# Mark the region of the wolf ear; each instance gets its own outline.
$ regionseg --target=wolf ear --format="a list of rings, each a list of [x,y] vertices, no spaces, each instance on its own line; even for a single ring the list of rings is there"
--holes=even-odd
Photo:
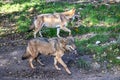
[[[68,41],[64,38],[61,38],[60,41],[63,45],[64,44]]]
[[[74,11],[76,11],[76,9],[74,8],[71,9]]]
[[[74,37],[73,36],[69,36],[68,38],[67,36],[67,40],[70,40],[74,42]]]

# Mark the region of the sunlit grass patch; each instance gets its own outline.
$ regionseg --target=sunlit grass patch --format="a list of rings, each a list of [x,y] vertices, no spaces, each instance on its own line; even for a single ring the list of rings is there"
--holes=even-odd
[[[26,6],[30,6],[32,5],[28,3],[20,4],[16,3],[18,4],[6,4],[1,6],[3,7],[0,7],[0,13],[7,13],[18,12],[24,10],[24,9]]]

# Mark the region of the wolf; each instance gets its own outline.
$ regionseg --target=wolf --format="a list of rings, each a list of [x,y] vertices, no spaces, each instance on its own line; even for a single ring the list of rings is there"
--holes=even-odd
[[[57,70],[61,70],[62,69],[58,67],[57,64],[58,63],[60,63],[65,69],[68,74],[72,74],[71,73],[67,66],[62,59],[62,57],[65,53],[67,51],[75,51],[76,49],[76,47],[74,43],[74,39],[73,37],[61,38],[56,37],[52,38],[49,38],[51,39],[45,38],[35,38],[29,41],[28,44],[28,45],[25,52],[22,57],[22,60],[26,59],[30,59],[29,60],[30,67],[34,69],[35,68],[32,63],[33,60],[35,60],[41,64],[41,65],[45,65],[39,60],[38,61],[38,56],[42,54],[43,55],[49,55],[54,56],[54,65]]]
[[[34,21],[32,25],[30,26],[29,30],[30,32],[33,28],[34,30],[34,38],[36,38],[36,35],[39,31],[39,34],[42,38],[41,30],[43,26],[50,28],[57,28],[57,37],[60,37],[59,32],[60,34],[60,29],[65,30],[63,31],[69,32],[69,35],[71,35],[71,30],[66,27],[68,23],[70,20],[70,19],[74,19],[75,17],[75,13],[76,9],[74,8],[72,9],[71,10],[59,13],[49,14],[45,14],[37,15],[34,19]]]

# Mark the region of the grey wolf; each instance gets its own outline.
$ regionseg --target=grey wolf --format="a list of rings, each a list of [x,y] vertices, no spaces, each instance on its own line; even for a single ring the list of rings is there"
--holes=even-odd
[[[57,64],[58,63],[60,63],[65,69],[68,74],[72,74],[71,73],[67,66],[62,59],[62,57],[65,53],[65,51],[73,51],[77,48],[76,47],[74,43],[74,39],[71,37],[67,37],[66,39],[64,38],[60,38],[56,37],[58,38],[49,38],[51,39],[43,38],[37,38],[33,39],[28,42],[28,45],[25,52],[22,57],[22,60],[27,59],[29,59],[29,63],[31,68],[35,68],[32,63],[33,60],[35,60],[41,64],[41,65],[45,65],[39,60],[38,61],[38,56],[42,54],[45,55],[50,55],[54,56],[54,65],[57,70],[61,70],[62,69],[58,67]]]
[[[72,9],[71,10],[60,13],[49,14],[45,14],[37,15],[35,19],[34,20],[33,24],[30,26],[30,30],[34,29],[34,38],[36,38],[36,35],[39,31],[39,34],[42,38],[41,30],[43,26],[50,28],[57,28],[57,37],[61,37],[60,36],[59,34],[61,29],[67,32],[69,32],[69,35],[71,35],[71,30],[66,27],[68,23],[71,18],[74,19],[75,15],[76,8],[75,10],[74,8]]]

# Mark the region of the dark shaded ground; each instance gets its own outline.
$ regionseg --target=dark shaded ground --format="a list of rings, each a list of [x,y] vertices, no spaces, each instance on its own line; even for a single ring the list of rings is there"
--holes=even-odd
[[[112,70],[104,70],[104,72],[101,70],[91,70],[93,69],[86,70],[77,67],[77,63],[76,62],[77,58],[81,57],[82,58],[86,61],[91,61],[92,58],[88,55],[78,56],[74,54],[66,54],[63,58],[65,62],[68,66],[72,73],[72,75],[68,75],[63,68],[62,69],[61,67],[62,71],[57,71],[54,67],[53,62],[53,58],[51,57],[42,56],[40,57],[42,61],[45,65],[44,67],[36,63],[33,64],[36,66],[36,69],[33,70],[29,67],[28,62],[27,60],[23,61],[21,60],[21,56],[22,56],[25,50],[26,46],[27,40],[22,40],[25,38],[21,35],[26,35],[24,34],[19,35],[15,33],[17,35],[11,35],[11,34],[4,37],[0,37],[0,80],[120,80],[120,71],[119,71],[115,68]],[[12,23],[8,23],[7,19],[4,21],[3,20],[5,19],[2,19],[0,20],[6,23],[3,25],[10,26],[10,30]],[[88,35],[84,35],[82,36],[77,36],[79,39],[88,37]],[[76,1],[75,3],[79,3],[77,1],[79,1],[81,0],[76,0]],[[67,0],[68,1],[75,1],[75,0]],[[50,1],[54,1],[56,0],[52,0]],[[61,1],[62,0],[59,0],[56,1]],[[62,67],[61,65],[58,66]],[[5,32],[8,33],[10,32]]]
[[[68,75],[63,68],[62,69],[62,71],[57,71],[54,67],[53,62],[53,58],[51,57],[42,56],[40,57],[42,61],[45,65],[44,67],[35,62],[34,63],[35,67],[36,65],[36,69],[33,70],[29,67],[28,62],[27,60],[23,61],[21,60],[21,56],[22,56],[25,50],[26,46],[27,40],[23,40],[7,39],[1,38],[0,41],[2,45],[1,44],[0,51],[0,80],[120,80],[120,70],[119,72],[116,68],[113,70],[112,71],[106,70],[104,72],[101,70],[91,70],[93,69],[85,70],[77,67],[76,59],[80,57],[87,61],[90,61],[92,58],[88,55],[79,56],[74,54],[66,54],[63,58],[63,59],[70,69],[72,73],[72,75]],[[5,41],[8,44],[4,44]],[[63,67],[60,64],[59,66],[61,67]]]

